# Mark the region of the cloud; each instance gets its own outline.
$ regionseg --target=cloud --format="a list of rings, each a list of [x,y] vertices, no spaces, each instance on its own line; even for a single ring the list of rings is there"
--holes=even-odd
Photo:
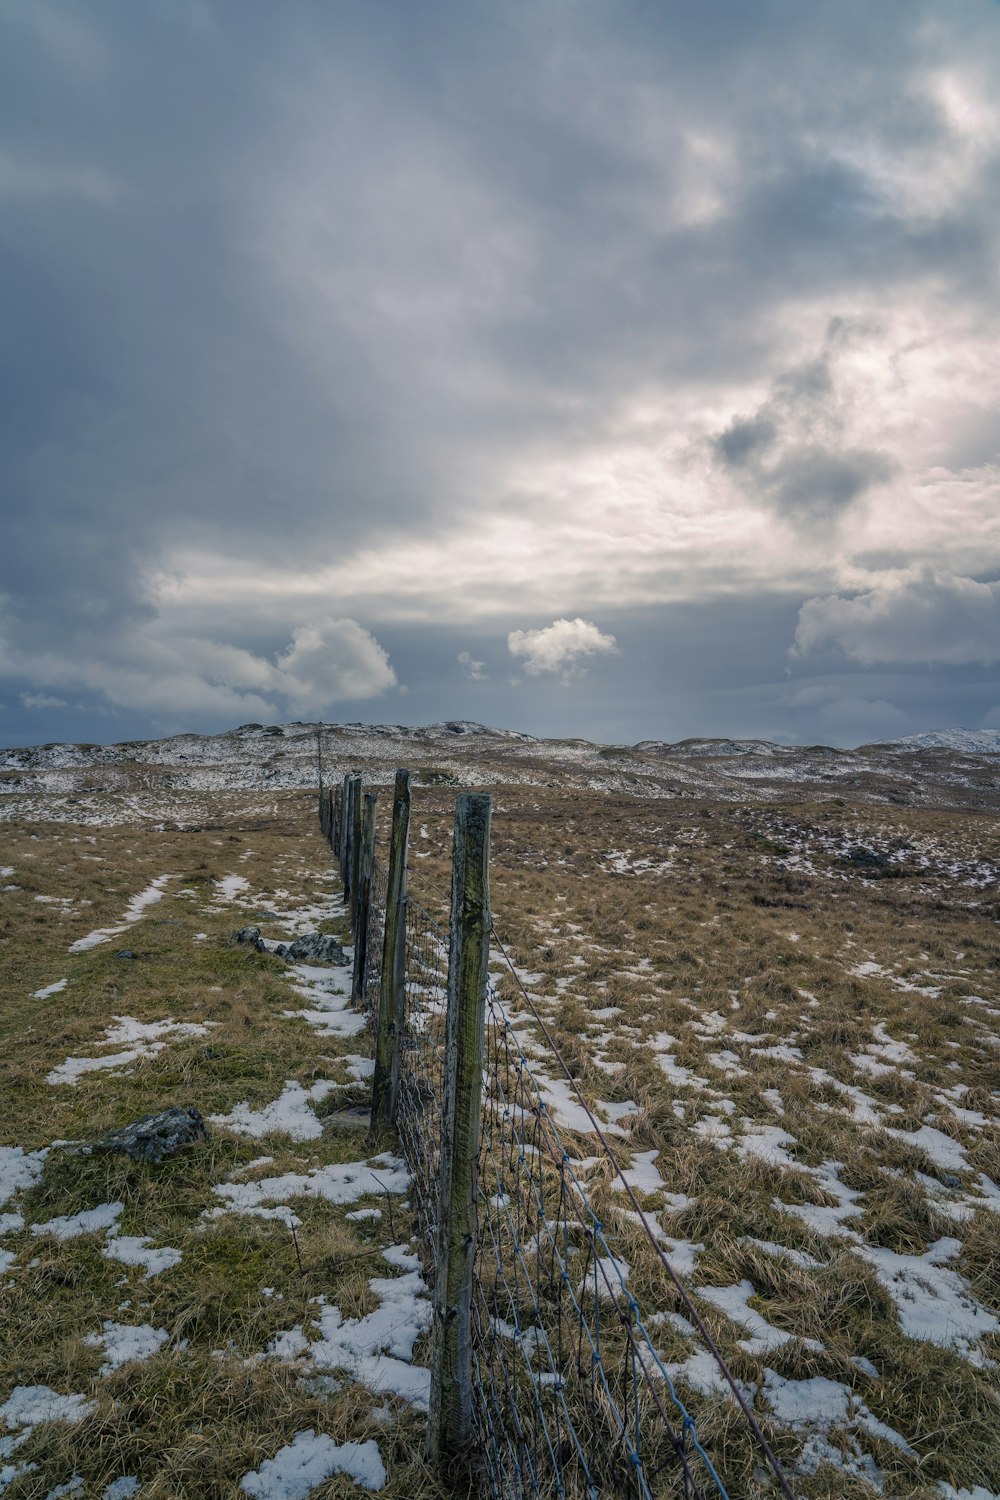
[[[353,620],[326,617],[294,630],[290,649],[277,659],[273,688],[297,713],[317,712],[338,702],[364,700],[376,697],[397,685],[397,678],[386,653],[372,634]]]
[[[398,685],[386,652],[370,632],[352,619],[321,617],[294,629],[287,649],[272,656],[227,643],[193,636],[168,634],[158,621],[135,633],[94,642],[84,661],[51,649],[21,651],[0,639],[0,662],[10,675],[27,676],[48,687],[87,687],[114,709],[146,711],[158,723],[179,717],[197,721],[238,716],[319,715],[341,703],[367,701]],[[44,694],[21,695],[27,707],[53,706],[57,701]]]
[[[20,697],[21,702],[27,709],[38,710],[68,708],[68,701],[61,698],[41,693],[21,692]]]
[[[485,680],[488,676],[485,662],[474,659],[470,651],[464,650],[459,653],[457,658],[466,676],[475,681]]]
[[[945,665],[987,665],[1000,661],[1000,584],[927,569],[916,572],[902,572],[884,578],[868,591],[850,596],[837,594],[811,598],[801,606],[791,654],[798,656],[833,647],[864,666],[882,663]]]
[[[507,635],[507,645],[511,655],[524,659],[524,671],[534,677],[544,673],[560,673],[564,682],[586,670],[582,663],[584,659],[596,655],[619,654],[615,636],[601,632],[597,625],[578,617],[572,620],[559,618],[546,627],[534,630],[514,630]]]
[[[821,355],[785,371],[772,384],[770,395],[752,414],[734,417],[723,431],[715,436],[712,445],[717,461],[743,490],[798,525],[835,521],[862,495],[893,478],[900,464],[891,454],[870,447],[853,446],[847,437],[852,415],[848,401],[838,390],[835,378],[836,359],[853,343],[877,333],[877,327],[836,318],[829,323]]]

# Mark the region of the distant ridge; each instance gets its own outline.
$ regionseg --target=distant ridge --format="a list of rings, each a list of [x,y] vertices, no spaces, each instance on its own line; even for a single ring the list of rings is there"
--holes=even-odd
[[[953,728],[943,730],[926,732],[877,743],[883,746],[896,747],[906,750],[937,749],[957,751],[972,754],[1000,754],[1000,729],[988,729],[970,730],[962,728]]]

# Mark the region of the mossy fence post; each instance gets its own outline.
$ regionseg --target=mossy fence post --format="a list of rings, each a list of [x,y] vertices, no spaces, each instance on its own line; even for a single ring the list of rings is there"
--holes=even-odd
[[[373,1083],[371,1133],[376,1138],[394,1125],[398,1099],[401,1047],[405,1022],[406,905],[408,832],[411,798],[409,770],[398,769],[395,776],[387,883],[387,891],[379,1004],[375,1044],[375,1070]]]
[[[341,789],[337,787],[327,794],[332,798],[332,806],[328,836],[330,847],[335,851],[339,848],[340,830],[342,819]]]
[[[377,793],[364,793],[361,811],[361,829],[359,841],[355,897],[354,902],[355,922],[354,931],[355,947],[351,997],[353,1003],[364,1003],[368,962],[368,944],[370,925],[371,890],[374,865]]]
[[[427,1445],[428,1459],[446,1467],[466,1456],[472,1432],[471,1304],[478,1221],[478,1165],[490,927],[488,867],[492,800],[483,794],[464,793],[457,800],[455,818],[440,1169],[440,1188],[432,1337],[430,1409]]]
[[[342,881],[346,898],[347,890],[347,861],[349,838],[349,833],[351,825],[351,775],[348,771],[343,778],[341,797],[341,822],[339,843],[336,851],[339,858]]]
[[[353,776],[352,783],[351,822],[348,882],[349,905],[352,934],[357,937],[357,911],[362,849],[363,801],[362,782],[361,776]]]

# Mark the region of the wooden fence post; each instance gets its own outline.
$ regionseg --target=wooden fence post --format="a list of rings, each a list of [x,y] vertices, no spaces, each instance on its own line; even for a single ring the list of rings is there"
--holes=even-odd
[[[346,772],[343,778],[341,797],[342,817],[340,833],[340,840],[337,851],[340,862],[342,881],[346,897],[347,887],[347,856],[349,833],[351,822],[350,796],[351,792],[351,774]]]
[[[364,1005],[368,960],[369,919],[375,843],[377,793],[366,793],[363,798],[362,825],[359,844],[355,900],[355,947],[351,997],[353,1003]]]
[[[492,800],[483,794],[464,793],[456,804],[441,1146],[440,1185],[432,1340],[430,1408],[427,1449],[430,1460],[443,1464],[462,1457],[472,1434],[471,1316],[472,1286],[477,1237],[478,1163],[490,925],[488,865]]]
[[[319,799],[322,819],[322,809],[324,794],[323,761],[322,752],[322,742],[321,738],[322,722],[317,725],[316,737],[317,743],[317,771]]]
[[[337,786],[329,794],[332,799],[330,826],[328,836],[331,849],[335,851],[338,847],[341,818],[341,789]]]
[[[349,891],[349,898],[352,932],[356,936],[357,912],[357,900],[359,885],[362,848],[363,807],[362,780],[360,776],[354,776],[352,780],[352,819],[348,877]]]
[[[387,892],[379,1005],[375,1045],[375,1068],[372,1099],[371,1133],[374,1138],[394,1125],[398,1097],[401,1045],[405,1021],[405,985],[406,901],[408,830],[411,798],[409,770],[398,769],[395,778],[387,883]]]

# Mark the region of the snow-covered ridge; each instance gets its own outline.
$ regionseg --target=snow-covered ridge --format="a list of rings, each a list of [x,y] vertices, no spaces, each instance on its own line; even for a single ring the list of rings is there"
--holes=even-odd
[[[1000,729],[988,729],[970,730],[962,728],[952,728],[943,730],[926,732],[879,743],[876,748],[888,748],[915,751],[930,749],[951,750],[966,754],[987,755],[1000,755]]]

